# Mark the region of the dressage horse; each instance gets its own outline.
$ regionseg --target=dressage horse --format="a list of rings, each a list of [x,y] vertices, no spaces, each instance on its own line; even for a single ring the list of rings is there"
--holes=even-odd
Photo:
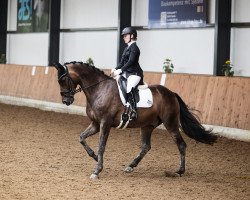
[[[89,178],[93,179],[97,179],[100,173],[103,169],[103,157],[106,145],[111,128],[119,125],[121,116],[124,111],[124,107],[120,98],[116,80],[109,76],[99,69],[93,66],[80,62],[70,62],[63,65],[59,63],[53,63],[58,71],[58,82],[60,86],[60,91],[63,103],[70,106],[74,101],[74,94],[81,91],[85,92],[87,103],[86,108],[86,112],[91,122],[87,129],[80,134],[80,142],[90,157],[97,161],[97,164],[94,171]],[[184,102],[179,95],[160,85],[149,86],[153,96],[153,105],[149,108],[138,108],[138,118],[131,121],[126,128],[141,128],[141,138],[142,143],[141,150],[137,157],[125,168],[125,172],[132,172],[146,154],[151,149],[151,135],[153,130],[158,126],[163,123],[168,132],[176,143],[180,153],[180,165],[179,170],[175,173],[181,176],[185,173],[185,163],[186,145],[180,133],[180,130],[193,139],[199,142],[212,145],[216,141],[217,136],[212,134],[211,130],[207,130],[201,125],[199,121]],[[99,143],[99,148],[97,154],[92,150],[86,142],[86,138],[95,134],[100,132]]]

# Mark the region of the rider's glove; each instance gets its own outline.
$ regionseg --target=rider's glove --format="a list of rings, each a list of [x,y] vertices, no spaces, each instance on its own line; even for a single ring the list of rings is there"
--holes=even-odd
[[[122,70],[120,69],[118,69],[113,72],[114,76],[120,75],[122,72]]]

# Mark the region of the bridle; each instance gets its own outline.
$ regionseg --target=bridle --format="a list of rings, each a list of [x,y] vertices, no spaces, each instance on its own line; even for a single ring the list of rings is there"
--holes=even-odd
[[[67,74],[66,74],[62,76],[58,79],[58,83],[64,76],[65,78],[66,76],[67,80],[68,91],[60,92],[61,96],[67,96],[65,97],[73,96],[77,93],[82,91],[82,89],[80,86],[78,89],[74,89],[74,82],[71,77]]]
[[[99,84],[100,83],[109,79],[112,79],[109,77],[91,85],[82,87],[80,85],[78,89],[74,89],[74,82],[72,78],[70,77],[68,73],[65,73],[65,74],[61,76],[58,80],[58,82],[64,77],[68,78],[67,79],[67,85],[69,89],[67,90],[69,91],[60,92],[61,96],[67,96],[65,97],[73,96],[77,93],[90,88],[94,86]]]

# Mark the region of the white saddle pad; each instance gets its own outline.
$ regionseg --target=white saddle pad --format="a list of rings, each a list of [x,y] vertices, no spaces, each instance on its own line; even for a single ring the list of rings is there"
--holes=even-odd
[[[146,89],[144,86],[140,87],[140,86],[138,87],[139,91],[140,100],[137,104],[137,107],[148,108],[152,106],[153,104],[153,98],[151,90],[146,86]],[[118,83],[117,81],[118,88],[119,90],[119,94],[122,102],[125,107],[126,104],[125,99]]]

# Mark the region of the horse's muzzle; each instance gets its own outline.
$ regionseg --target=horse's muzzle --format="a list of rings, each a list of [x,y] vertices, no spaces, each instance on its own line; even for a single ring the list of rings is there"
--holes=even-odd
[[[62,99],[62,103],[67,105],[67,106],[71,105],[74,101],[74,98],[72,97],[65,97]]]

